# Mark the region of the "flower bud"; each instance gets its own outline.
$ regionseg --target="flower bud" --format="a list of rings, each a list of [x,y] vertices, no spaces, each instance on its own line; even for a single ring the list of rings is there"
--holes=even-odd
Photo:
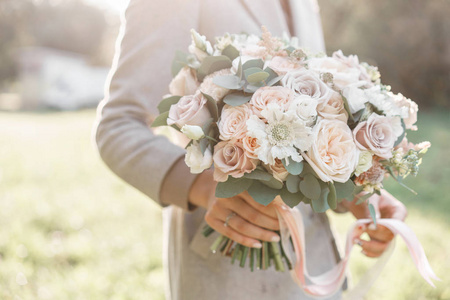
[[[196,140],[198,140],[204,137],[205,135],[201,127],[200,126],[192,125],[185,125],[181,128],[181,132],[186,135],[189,139]]]

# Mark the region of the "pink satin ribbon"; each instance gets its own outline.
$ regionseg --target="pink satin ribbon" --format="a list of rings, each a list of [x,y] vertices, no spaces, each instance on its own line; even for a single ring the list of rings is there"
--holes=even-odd
[[[344,256],[340,262],[330,270],[323,274],[318,276],[312,276],[308,274],[306,265],[304,227],[301,212],[296,208],[291,209],[284,203],[277,202],[275,203],[280,222],[281,239],[285,251],[289,254],[289,249],[292,249],[288,237],[292,238],[294,249],[294,260],[290,257],[291,261],[295,261],[291,274],[295,282],[309,295],[319,297],[325,297],[333,295],[340,290],[345,278],[351,251],[354,244],[353,241],[362,233],[361,226],[373,222],[369,219],[361,219],[356,221],[349,230],[347,236]],[[377,224],[385,226],[404,240],[408,248],[415,265],[422,276],[431,286],[435,287],[431,279],[440,280],[435,274],[430,266],[423,249],[418,239],[414,233],[404,222],[393,219],[377,219]]]

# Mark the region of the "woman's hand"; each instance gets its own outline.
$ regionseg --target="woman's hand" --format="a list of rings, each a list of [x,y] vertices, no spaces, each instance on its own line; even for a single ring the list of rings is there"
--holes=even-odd
[[[271,242],[278,242],[281,238],[272,230],[279,230],[279,226],[278,219],[274,205],[264,206],[258,203],[246,192],[240,194],[231,198],[215,198],[214,193],[216,184],[212,178],[212,174],[207,171],[199,175],[192,187],[190,192],[189,199],[192,204],[206,208],[207,212],[205,216],[206,221],[213,229],[238,243],[248,247],[261,248],[262,246],[260,240]],[[224,225],[227,221],[227,226]]]
[[[373,223],[358,229],[362,235],[366,231],[370,238],[369,242],[360,238],[355,240],[355,242],[362,247],[362,253],[369,257],[379,257],[386,249],[390,242],[394,238],[394,234],[390,230],[383,226],[379,225],[375,226]],[[373,204],[375,208],[377,218],[392,218],[404,221],[407,215],[406,207],[397,199],[386,191],[382,189],[381,196],[375,194],[369,198],[369,202]],[[344,205],[349,209],[357,219],[367,218],[371,218],[367,205],[360,204],[360,205],[355,204],[356,199],[352,202],[345,201]]]

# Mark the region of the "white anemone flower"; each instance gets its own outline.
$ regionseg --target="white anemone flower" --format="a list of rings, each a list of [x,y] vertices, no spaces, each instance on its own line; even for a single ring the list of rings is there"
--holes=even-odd
[[[266,123],[254,115],[247,121],[247,127],[249,136],[256,138],[259,146],[254,152],[260,160],[267,164],[274,165],[277,158],[281,160],[288,158],[300,163],[303,159],[299,151],[306,151],[311,146],[312,140],[312,129],[306,125],[306,123],[298,117],[294,111],[288,111],[284,112],[277,104],[269,104],[261,113],[262,117],[268,122]],[[286,163],[288,164],[288,159]]]

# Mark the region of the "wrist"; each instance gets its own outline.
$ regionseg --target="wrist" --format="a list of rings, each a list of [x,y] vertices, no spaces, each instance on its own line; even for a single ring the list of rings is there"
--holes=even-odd
[[[213,170],[210,169],[205,171],[197,176],[193,183],[189,192],[188,198],[191,205],[207,208],[210,198],[214,197],[215,191],[216,183],[213,178]]]

